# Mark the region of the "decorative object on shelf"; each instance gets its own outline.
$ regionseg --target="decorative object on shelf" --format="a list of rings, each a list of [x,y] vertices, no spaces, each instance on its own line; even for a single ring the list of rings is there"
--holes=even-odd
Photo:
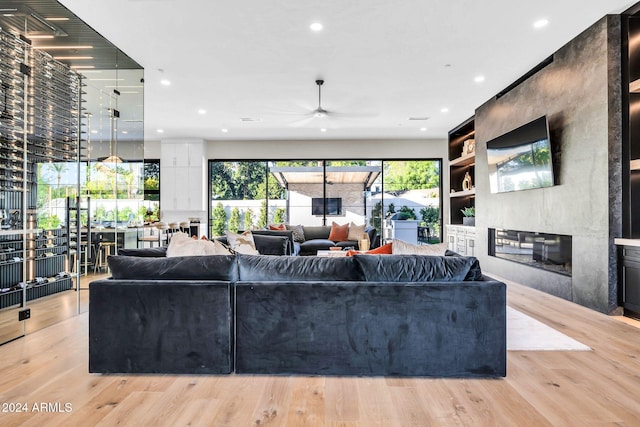
[[[473,154],[475,151],[475,139],[468,139],[463,142],[463,147],[461,155],[463,156]]]
[[[475,208],[473,207],[466,207],[462,209],[461,210],[461,211],[463,215],[463,225],[470,226],[475,226]]]
[[[468,191],[472,189],[473,188],[472,183],[472,179],[470,173],[467,171],[464,176],[462,183],[462,186],[463,190]]]

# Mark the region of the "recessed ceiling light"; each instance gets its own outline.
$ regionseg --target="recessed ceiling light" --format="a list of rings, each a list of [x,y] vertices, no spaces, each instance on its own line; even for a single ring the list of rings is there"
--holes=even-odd
[[[124,130],[121,132],[124,134],[128,134],[128,131]]]
[[[325,128],[321,128],[320,131],[323,132],[327,132],[327,129]]]
[[[72,66],[69,68],[74,69],[92,69],[96,67],[92,65],[75,65],[77,66]]]
[[[311,24],[309,28],[313,31],[316,32],[318,32],[322,30],[324,25],[318,22],[315,22]]]
[[[423,127],[419,129],[421,130],[419,131],[424,132],[428,130],[426,127]]]
[[[538,20],[533,23],[533,27],[536,29],[540,29],[546,27],[549,23],[549,21],[548,20],[543,18]]]
[[[164,133],[164,130],[162,129],[157,129],[157,133]]]
[[[474,80],[476,83],[480,83],[485,81],[485,77],[483,75],[479,75],[475,77]]]
[[[52,39],[55,37],[52,35],[27,35],[28,38],[33,39]]]
[[[169,86],[171,85],[171,81],[167,79],[163,79],[160,81],[161,85],[165,86]]]
[[[207,114],[206,113],[206,110],[204,109],[199,109],[198,112],[198,114],[203,115]]]
[[[446,107],[442,107],[440,111],[443,113],[445,113],[449,112],[449,109]]]
[[[229,130],[225,128],[223,128],[222,127],[221,132],[225,133],[229,132]]]
[[[67,17],[48,17],[50,18],[45,18],[46,21],[67,21],[70,19]]]
[[[96,129],[92,130],[91,131],[92,134],[97,134],[98,132],[98,130],[94,130]]]

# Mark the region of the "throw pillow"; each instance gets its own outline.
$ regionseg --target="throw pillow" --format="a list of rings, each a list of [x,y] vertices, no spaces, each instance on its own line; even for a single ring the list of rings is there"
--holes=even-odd
[[[388,243],[379,247],[365,252],[361,252],[353,250],[349,250],[346,255],[348,256],[352,256],[358,254],[372,255],[379,254],[392,254],[392,243]]]
[[[231,250],[237,253],[252,255],[259,255],[259,253],[256,249],[254,240],[252,232],[247,230],[240,234],[227,231],[226,236]]]
[[[290,225],[286,225],[287,230],[293,231],[292,232],[294,241],[300,243],[301,243],[305,242],[305,238],[303,226],[301,225]]]
[[[354,224],[356,223],[351,222],[349,226],[348,235],[348,240],[351,241],[358,241],[362,239],[364,234],[365,226],[365,224],[359,225]]]
[[[402,255],[424,255],[443,256],[447,248],[446,243],[442,243],[429,245],[414,245],[410,243],[400,240],[394,238],[392,248],[392,253]]]
[[[347,241],[349,232],[349,224],[340,225],[334,222],[332,222],[331,230],[329,236],[329,240],[336,242]]]
[[[192,239],[186,233],[175,233],[172,237],[166,251],[166,256],[169,257],[197,256],[210,255],[216,255],[216,247],[214,243],[207,240]]]
[[[287,229],[284,223],[280,223],[282,224],[269,224],[268,229],[271,230],[287,230]]]

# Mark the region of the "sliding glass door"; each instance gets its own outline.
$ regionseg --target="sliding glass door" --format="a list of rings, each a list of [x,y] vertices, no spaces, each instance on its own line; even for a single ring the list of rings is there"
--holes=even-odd
[[[227,230],[235,232],[246,229],[264,228],[271,224],[331,225],[334,221],[339,224],[352,223],[376,227],[382,242],[393,238],[393,221],[405,221],[400,225],[413,227],[409,239],[414,244],[436,243],[440,241],[441,223],[441,160],[277,160],[209,161],[211,199],[210,212],[210,237],[224,235]]]

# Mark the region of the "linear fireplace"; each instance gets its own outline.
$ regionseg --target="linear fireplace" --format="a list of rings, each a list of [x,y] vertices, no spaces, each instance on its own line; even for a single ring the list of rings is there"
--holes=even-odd
[[[572,276],[572,237],[567,235],[489,228],[489,255],[543,269],[568,276]]]

